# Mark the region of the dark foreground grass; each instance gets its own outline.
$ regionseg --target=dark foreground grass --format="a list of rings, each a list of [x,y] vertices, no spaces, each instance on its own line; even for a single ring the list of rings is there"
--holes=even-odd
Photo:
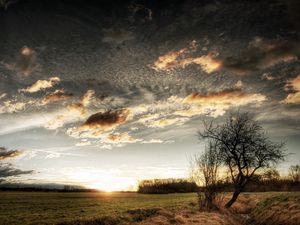
[[[191,193],[187,194],[148,195],[133,193],[68,193],[46,192],[0,192],[0,224],[20,224],[24,225],[29,224],[54,224],[77,220],[89,220],[106,216],[118,216],[127,215],[131,213],[134,218],[141,219],[137,213],[134,210],[142,208],[144,209],[163,208],[174,210],[192,202],[196,202],[196,194]],[[146,214],[151,212],[145,211]]]

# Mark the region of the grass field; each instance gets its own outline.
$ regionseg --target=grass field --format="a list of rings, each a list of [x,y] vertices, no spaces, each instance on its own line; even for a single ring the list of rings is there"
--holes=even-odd
[[[0,192],[0,224],[56,224],[61,223],[80,224],[115,224],[119,222],[114,221],[105,223],[101,222],[90,222],[106,216],[120,218],[125,218],[120,222],[128,224],[200,224],[204,221],[204,224],[242,224],[235,219],[229,218],[233,215],[248,214],[252,211],[259,217],[267,218],[264,215],[265,208],[269,213],[273,210],[272,203],[276,204],[274,210],[281,210],[278,205],[282,204],[282,207],[287,208],[289,203],[294,215],[300,216],[300,193],[246,193],[241,195],[239,200],[229,212],[211,213],[198,212],[196,201],[196,194],[191,193],[187,194],[148,195],[133,193],[96,193],[92,192],[82,193],[37,192]],[[83,223],[77,221],[88,221]]]

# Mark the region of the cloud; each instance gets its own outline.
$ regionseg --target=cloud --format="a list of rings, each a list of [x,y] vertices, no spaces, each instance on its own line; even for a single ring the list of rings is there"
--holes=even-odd
[[[300,75],[299,75],[293,79],[289,80],[287,83],[285,87],[286,90],[291,90],[295,92],[293,93],[288,94],[288,95],[285,100],[284,100],[280,103],[289,104],[299,104],[300,102]]]
[[[111,129],[116,127],[126,122],[129,117],[130,112],[131,111],[125,108],[124,109],[112,110],[107,111],[105,112],[101,112],[91,115],[82,126],[84,128],[95,129],[93,128],[107,129]]]
[[[221,66],[221,62],[219,60],[215,59],[214,55],[212,53],[198,57],[186,57],[186,55],[197,48],[196,42],[194,41],[193,41],[190,46],[189,48],[184,48],[177,51],[173,51],[169,52],[166,54],[159,57],[154,63],[152,67],[154,70],[159,71],[170,71],[174,69],[180,68],[184,68],[189,65],[194,64],[199,65],[203,71],[207,73],[211,73],[218,70]]]
[[[52,87],[61,80],[60,79],[59,77],[51,77],[47,80],[39,80],[35,82],[35,83],[28,87],[24,89],[20,89],[19,91],[21,92],[25,92],[32,93],[37,92],[43,89],[51,88]]]
[[[105,136],[104,135],[101,141],[100,142],[102,143],[111,144],[115,144],[132,143],[136,143],[142,141],[142,139],[137,139],[130,136],[128,132],[123,132],[125,133],[111,133]]]
[[[91,142],[86,140],[87,141],[82,141],[78,143],[77,142],[75,146],[82,147],[83,146],[87,146],[91,145]]]
[[[110,43],[117,44],[117,45],[121,44],[126,41],[128,41],[134,39],[134,35],[132,32],[121,29],[105,29],[104,32],[103,39],[102,37],[102,42],[106,43]]]
[[[58,115],[53,119],[52,119],[45,124],[44,127],[47,129],[53,130],[63,126],[66,120],[66,117],[63,115]]]
[[[244,85],[242,81],[240,80],[239,80],[235,83],[234,87],[238,89],[242,88]]]
[[[182,117],[172,118],[166,118],[166,115],[162,114],[152,114],[146,115],[140,118],[137,122],[141,123],[147,127],[154,128],[161,128],[172,125],[182,125],[187,121],[190,119]]]
[[[267,68],[279,63],[284,62],[288,62],[293,60],[297,60],[300,54],[300,49],[298,44],[292,41],[286,40],[265,40],[257,37],[254,41],[250,42],[248,48],[240,54],[236,56],[232,56],[224,59],[221,64],[223,69],[228,70],[237,74],[243,74],[252,72]]]
[[[38,100],[27,99],[25,100],[18,99],[18,96],[14,96],[10,99],[8,99],[4,101],[0,101],[0,114],[5,113],[14,113],[18,112],[23,111],[27,108],[34,105],[39,105]],[[4,98],[6,96],[5,94]]]
[[[38,66],[36,62],[37,55],[35,51],[31,48],[24,46],[25,47],[21,48],[17,57],[16,62],[11,64],[4,63],[5,68],[9,70],[14,71],[21,75],[25,76],[29,76]]]
[[[266,96],[259,94],[249,94],[243,93],[240,89],[234,88],[236,89],[229,89],[218,92],[213,92],[205,94],[198,93],[194,93],[190,95],[183,99],[183,103],[188,103],[190,106],[183,110],[176,111],[176,114],[183,116],[192,116],[200,114],[204,114],[209,115],[215,117],[223,115],[230,107],[237,107],[247,105],[251,103],[261,104],[262,102],[266,100]]]
[[[80,99],[80,101],[73,103],[69,104],[63,111],[62,114],[57,115],[45,124],[44,127],[47,129],[56,129],[63,126],[66,122],[74,121],[81,118],[86,115],[86,107],[88,107],[91,102],[91,100],[93,97],[95,92],[92,90],[88,90]]]
[[[34,172],[35,171],[31,170],[26,171],[14,168],[11,164],[7,163],[5,164],[0,165],[0,184],[1,182],[1,181],[5,181],[7,178],[12,177],[18,176],[21,175],[30,174]]]
[[[275,77],[268,73],[264,73],[261,78],[262,80],[266,80],[271,81],[275,79]]]
[[[9,177],[12,177],[25,174],[29,174],[33,172],[34,171],[25,171],[13,168],[13,166],[9,163],[0,163],[0,183],[4,181]],[[4,147],[0,147],[0,161],[4,160],[8,160],[16,157],[22,154],[22,151],[18,150],[8,150],[8,149]]]
[[[68,99],[72,97],[74,95],[71,93],[65,93],[64,90],[56,90],[55,92],[48,94],[44,96],[41,102],[41,105],[46,105],[54,102],[63,101]]]
[[[71,111],[78,111],[83,115],[87,114],[86,113],[86,107],[88,107],[90,105],[91,101],[95,94],[94,90],[88,90],[81,98],[79,102],[73,103],[69,105],[68,106],[67,108]]]
[[[0,93],[0,99],[4,98],[8,95],[6,93],[2,93],[1,95]]]
[[[164,142],[163,140],[159,139],[151,139],[147,141],[146,140],[141,143],[150,144],[156,143],[154,144],[160,144]]]
[[[121,109],[113,110],[111,110],[103,112],[99,112],[92,115],[80,126],[78,127],[73,127],[68,129],[67,132],[68,135],[75,138],[99,138],[103,137],[104,134],[105,136],[105,132],[115,129],[115,128],[129,120],[130,110],[125,108]]]
[[[18,150],[8,150],[8,149],[4,147],[0,147],[0,160],[4,160],[13,158],[18,156],[22,154],[22,151]]]
[[[15,100],[6,100],[8,101],[4,101],[2,105],[0,105],[0,114],[5,113],[13,113],[18,112],[25,109],[25,108],[27,104],[26,102],[18,102]]]

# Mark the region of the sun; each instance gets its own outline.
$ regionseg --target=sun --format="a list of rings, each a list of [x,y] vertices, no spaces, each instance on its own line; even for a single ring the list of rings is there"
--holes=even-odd
[[[125,174],[121,174],[115,170],[107,170],[109,171],[104,170],[88,168],[82,168],[79,170],[73,170],[66,174],[67,179],[91,189],[95,189],[101,191],[109,192],[120,191],[133,191],[137,189],[137,180]]]
[[[109,180],[107,176],[106,179],[100,180],[98,182],[92,183],[89,185],[87,186],[90,188],[106,192],[123,191],[133,190],[136,185],[136,181],[135,180],[122,177],[110,177]]]

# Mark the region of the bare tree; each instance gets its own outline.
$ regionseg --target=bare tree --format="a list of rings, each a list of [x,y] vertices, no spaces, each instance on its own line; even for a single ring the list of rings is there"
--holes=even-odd
[[[291,167],[290,165],[289,171],[289,175],[290,179],[294,182],[300,182],[300,165],[292,165]]]
[[[212,121],[209,123],[204,122],[204,131],[198,133],[200,138],[207,139],[215,142],[222,159],[223,164],[229,169],[232,182],[234,186],[234,190],[232,198],[226,203],[225,207],[228,208],[236,201],[239,195],[243,190],[245,186],[258,170],[264,168],[268,168],[284,159],[285,155],[283,149],[284,143],[279,143],[279,144],[271,142],[260,125],[247,113],[238,113],[233,114],[221,125],[214,125]]]
[[[268,181],[275,181],[280,179],[280,173],[277,171],[279,170],[277,170],[273,168],[274,169],[269,169],[265,171],[262,175],[262,179]]]
[[[218,191],[219,171],[221,163],[221,159],[219,156],[218,150],[214,142],[209,142],[205,149],[204,153],[200,155],[195,155],[191,162],[192,170],[192,179],[197,183],[201,185],[204,193],[204,198],[202,198],[201,191],[198,192],[198,200],[200,208],[204,208],[208,210],[212,210],[217,208],[215,202]]]

